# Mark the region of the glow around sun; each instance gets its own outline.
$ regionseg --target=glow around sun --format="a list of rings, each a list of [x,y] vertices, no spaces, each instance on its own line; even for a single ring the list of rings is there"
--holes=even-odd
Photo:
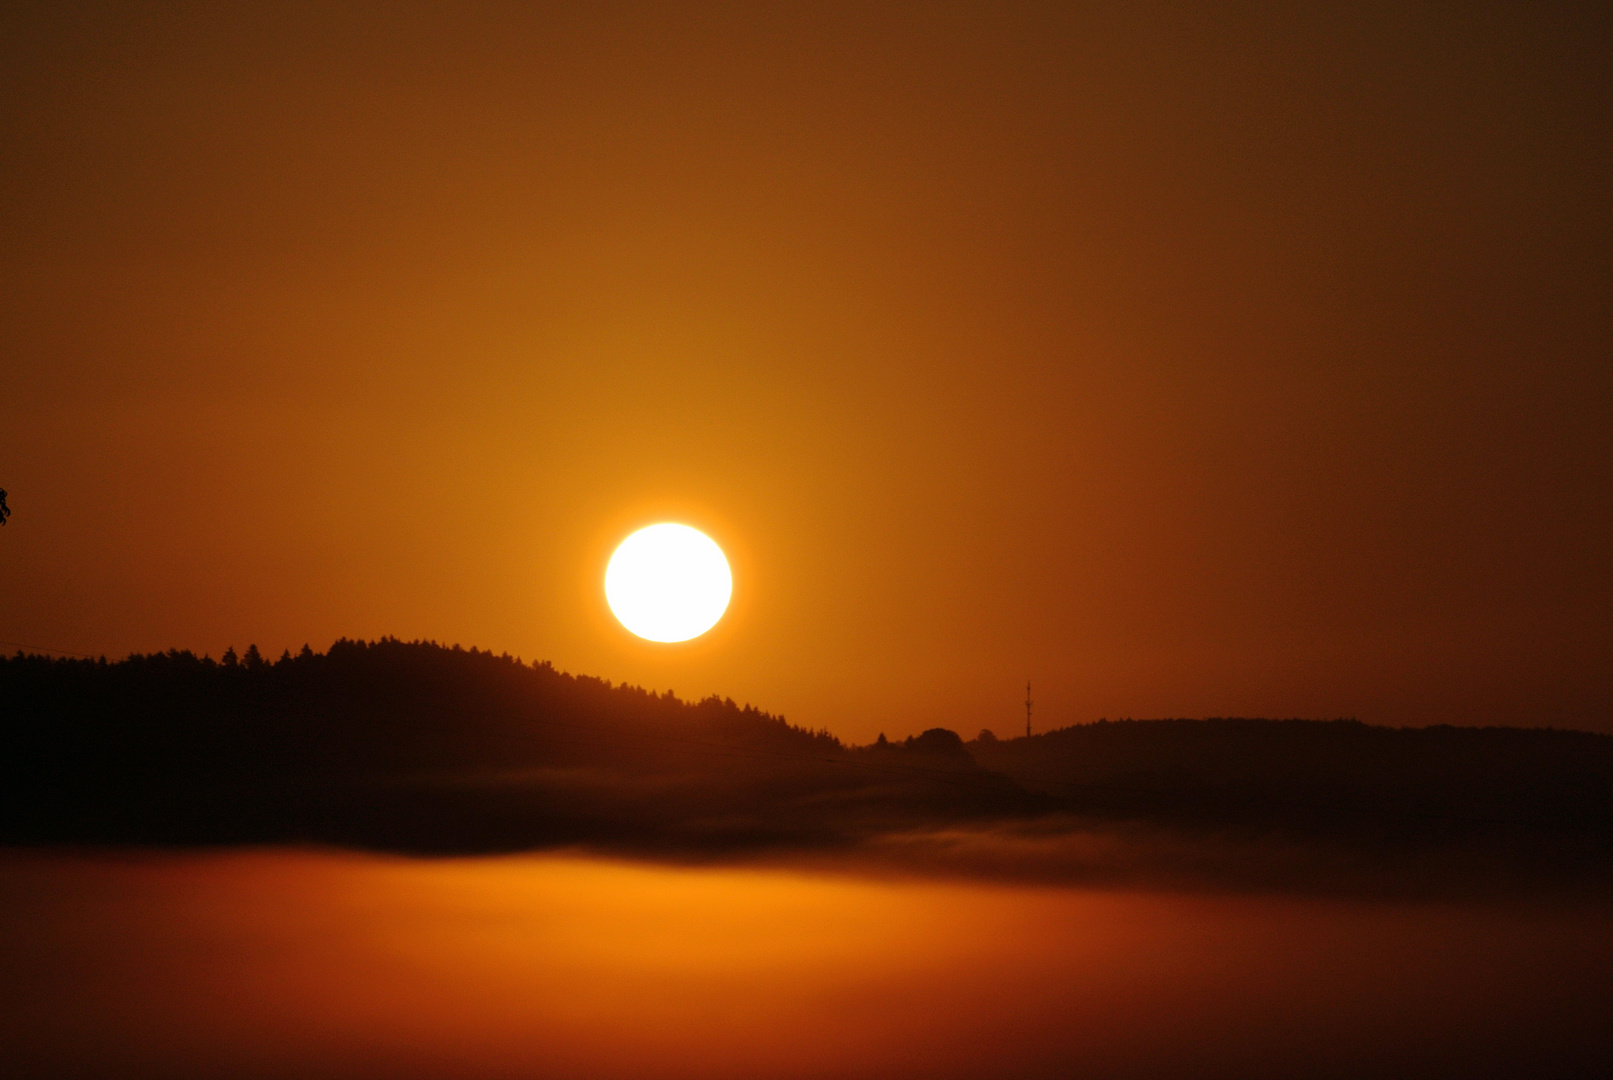
[[[639,637],[660,642],[677,642],[691,639],[708,631],[723,616],[732,595],[732,579],[727,560],[718,545],[699,531],[681,524],[665,523],[648,526],[628,536],[616,550],[607,567],[605,577],[605,595],[612,612],[627,629]]]

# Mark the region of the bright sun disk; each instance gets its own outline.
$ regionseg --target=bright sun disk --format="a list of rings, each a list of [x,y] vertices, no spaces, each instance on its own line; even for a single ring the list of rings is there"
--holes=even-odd
[[[636,636],[659,642],[683,642],[705,633],[723,616],[731,598],[732,580],[728,563],[718,545],[698,530],[681,524],[665,523],[648,526],[627,537],[615,551],[605,571],[605,591],[608,604],[621,623]]]

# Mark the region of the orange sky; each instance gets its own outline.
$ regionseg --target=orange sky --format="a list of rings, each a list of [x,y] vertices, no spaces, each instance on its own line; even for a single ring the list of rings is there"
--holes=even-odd
[[[717,691],[859,741],[939,725],[1013,731],[1027,674],[1045,727],[1109,715],[1348,715],[1384,723],[1499,722],[1613,728],[1613,363],[1609,24],[1591,5],[1132,6],[1030,5],[493,5],[165,6],[164,13],[12,3],[0,17],[0,477],[15,514],[0,536],[0,638],[84,652],[291,646],[389,634],[479,645],[688,696]],[[638,642],[609,619],[600,581],[612,545],[634,527],[669,518],[708,530],[735,563],[735,608],[708,637],[681,647]]]

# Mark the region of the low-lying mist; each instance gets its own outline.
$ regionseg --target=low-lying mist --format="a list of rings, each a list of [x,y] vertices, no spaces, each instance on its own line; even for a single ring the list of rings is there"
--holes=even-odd
[[[1603,904],[1556,900],[1481,902],[1374,900],[1055,886],[736,866],[675,867],[559,854],[436,859],[276,849],[200,852],[0,852],[0,1035],[8,1075],[38,1077],[217,1078],[698,1077],[702,1078],[1245,1077],[1567,1077],[1595,1075],[1613,1056],[1606,1017],[1613,998],[1613,925]]]

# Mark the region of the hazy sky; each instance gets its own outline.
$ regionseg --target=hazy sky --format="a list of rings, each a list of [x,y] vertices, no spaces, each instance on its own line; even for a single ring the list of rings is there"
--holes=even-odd
[[[1609,17],[1590,4],[1036,5],[292,5],[6,5],[0,20],[0,476],[15,515],[0,533],[0,638],[82,652],[325,646],[335,637],[394,635],[479,645],[684,695],[727,694],[859,741],[932,727],[1016,729],[1028,674],[1043,727],[1117,715],[1352,715],[1380,723],[1501,722],[1613,728],[1613,87]],[[671,518],[709,531],[734,560],[735,608],[706,638],[678,647],[639,642],[608,616],[600,581],[612,546],[634,527]]]

